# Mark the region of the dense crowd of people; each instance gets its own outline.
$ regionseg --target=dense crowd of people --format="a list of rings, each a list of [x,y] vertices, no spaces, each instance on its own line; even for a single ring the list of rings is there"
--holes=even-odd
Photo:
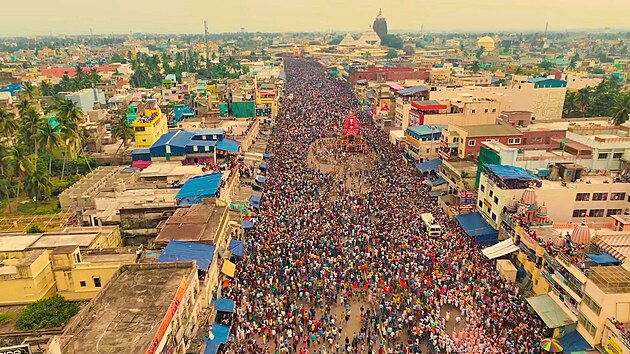
[[[267,150],[271,155],[265,188],[258,213],[259,221],[245,238],[246,255],[237,272],[238,285],[237,312],[234,321],[234,339],[225,351],[229,353],[509,353],[536,353],[543,325],[539,318],[529,313],[516,285],[501,280],[493,262],[485,258],[469,236],[438,208],[417,171],[401,162],[400,150],[389,142],[385,133],[373,126],[368,112],[362,110],[348,84],[325,75],[324,68],[312,60],[288,59],[284,62],[287,79],[284,98],[278,116],[275,132],[269,141]],[[321,171],[306,163],[306,154],[312,142],[339,134],[342,118],[352,110],[361,121],[361,131],[375,157],[370,169],[362,172],[367,193],[355,193],[332,173]],[[431,212],[445,230],[441,237],[428,237],[420,220],[420,213]],[[464,330],[448,333],[448,322],[465,323]],[[359,323],[352,330],[351,321]]]

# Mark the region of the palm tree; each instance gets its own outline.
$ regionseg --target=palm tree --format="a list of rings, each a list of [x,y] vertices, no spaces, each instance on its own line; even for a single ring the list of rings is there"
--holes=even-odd
[[[579,108],[577,104],[577,95],[575,91],[567,91],[563,108],[563,113],[564,117],[572,117],[576,111],[578,111]]]
[[[7,199],[7,201],[10,197],[11,191],[11,182],[6,178],[2,177],[1,179],[0,177],[0,198],[3,199]]]
[[[121,147],[123,143],[126,149],[129,145],[129,141],[133,138],[133,131],[131,127],[127,123],[126,116],[123,112],[117,116],[117,120],[113,125],[111,129],[111,133],[116,137],[122,140]]]
[[[591,101],[591,93],[589,88],[583,88],[579,90],[578,89],[576,96],[576,101],[582,115],[584,118],[586,115],[586,109],[589,105]]]
[[[13,114],[4,109],[0,108],[0,136],[9,137],[13,136],[18,129],[18,123]]]
[[[34,172],[27,175],[24,182],[24,188],[30,197],[34,199],[36,203],[36,210],[40,200],[50,197],[52,190],[52,183],[47,172],[41,168],[36,168]]]
[[[613,114],[612,119],[613,123],[617,125],[625,123],[629,119],[630,115],[630,93],[620,93],[615,99],[614,106],[613,104],[612,110]]]
[[[62,137],[60,132],[59,132],[48,123],[48,121],[42,121],[39,125],[35,134],[35,145],[39,148],[43,149],[47,151],[49,155],[49,159],[48,172],[50,175],[52,166],[52,157],[53,155],[52,150],[61,146],[62,142]]]
[[[75,122],[79,124],[83,117],[83,114],[81,110],[73,101],[65,99],[66,98],[58,96],[54,98],[53,105],[53,110],[57,113],[59,120],[70,120]]]
[[[30,101],[34,101],[39,97],[40,91],[39,93],[39,88],[35,86],[30,82],[25,82],[22,87],[22,99],[24,99]]]
[[[37,155],[37,147],[35,143],[35,137],[38,128],[43,118],[35,108],[31,107],[25,111],[23,116],[21,116],[19,123],[19,140],[31,149],[31,151]]]
[[[11,176],[17,178],[16,205],[19,200],[22,180],[25,176],[34,172],[35,170],[35,156],[29,152],[28,147],[23,144],[17,144],[19,145],[14,145],[8,149],[8,154],[2,160],[7,164]]]
[[[16,105],[20,118],[24,116],[25,112],[30,108],[31,108],[31,102],[26,99],[21,99]]]

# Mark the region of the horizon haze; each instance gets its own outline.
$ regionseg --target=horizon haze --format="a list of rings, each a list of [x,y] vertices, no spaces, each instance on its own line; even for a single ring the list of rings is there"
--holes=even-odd
[[[367,29],[381,9],[387,20],[390,31],[419,31],[423,24],[425,32],[451,31],[455,32],[512,31],[543,31],[548,21],[550,32],[561,32],[569,30],[601,30],[608,28],[627,30],[630,26],[626,16],[630,11],[630,0],[601,0],[596,2],[583,0],[536,0],[499,2],[495,0],[478,0],[473,4],[465,0],[441,0],[430,5],[406,0],[391,0],[387,2],[371,0],[264,0],[233,0],[214,4],[198,0],[184,0],[175,7],[171,1],[161,0],[132,2],[120,0],[110,0],[98,10],[87,9],[79,14],[72,10],[82,9],[85,3],[78,0],[62,0],[55,2],[42,2],[37,4],[38,12],[32,12],[33,2],[12,2],[5,5],[6,12],[28,14],[28,22],[21,16],[7,16],[0,31],[0,36],[66,35],[97,34],[123,34],[131,32],[174,34],[203,33],[203,21],[207,19],[209,32],[238,32],[242,28],[249,32],[274,32],[361,31]]]

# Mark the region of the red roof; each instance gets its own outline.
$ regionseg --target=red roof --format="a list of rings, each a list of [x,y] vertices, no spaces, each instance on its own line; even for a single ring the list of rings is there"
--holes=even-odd
[[[43,67],[39,69],[40,73],[45,76],[50,77],[54,77],[61,78],[66,74],[70,77],[75,76],[76,72],[76,67]],[[104,65],[95,67],[97,72],[112,72],[117,70],[118,66],[112,65]],[[92,68],[85,67],[81,69],[86,73],[91,71]]]
[[[438,103],[434,101],[428,101],[425,103],[412,102],[412,107],[413,107],[420,110],[440,110],[447,109],[447,105],[443,105]]]

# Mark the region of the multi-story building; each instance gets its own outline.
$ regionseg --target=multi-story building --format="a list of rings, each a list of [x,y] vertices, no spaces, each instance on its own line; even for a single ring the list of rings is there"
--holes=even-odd
[[[122,266],[111,280],[93,300],[76,316],[66,325],[63,335],[54,337],[49,341],[47,354],[73,354],[102,352],[115,353],[186,353],[192,339],[196,337],[201,319],[201,300],[197,267],[194,262],[180,262],[176,263],[138,264]]]
[[[278,88],[274,83],[270,82],[255,80],[255,85],[256,89],[255,94],[256,114],[261,124],[268,126],[274,126],[278,110],[278,104],[279,92]]]
[[[409,113],[412,106],[412,102],[418,102],[428,100],[429,96],[429,89],[424,86],[414,86],[400,90],[395,93],[395,119],[394,126],[401,127],[404,132],[409,126]]]
[[[457,97],[437,100],[412,101],[409,111],[408,121],[410,126],[426,124],[435,125],[447,125],[451,124],[460,126],[464,126],[486,124],[494,124],[498,117],[504,106],[502,102],[494,99],[480,98],[476,98],[466,94],[461,94]]]
[[[490,124],[465,126],[449,125],[447,130],[443,133],[442,138],[440,156],[444,159],[448,159],[452,157],[465,158],[479,156],[480,147],[483,142],[496,141],[500,142],[509,146],[517,146],[521,145],[523,133],[509,124],[501,123],[496,124]]]
[[[66,95],[65,98],[73,102],[84,112],[94,109],[95,104],[99,104],[105,106],[107,102],[105,96],[103,92],[95,88],[91,89],[85,89]]]
[[[442,132],[447,126],[416,125],[418,126],[411,126],[405,130],[405,155],[408,160],[414,162],[421,162],[438,157]]]
[[[403,89],[403,87],[393,82],[389,82],[377,85],[374,89],[375,92],[371,99],[372,119],[377,126],[381,128],[394,126],[396,111],[395,104],[396,106],[396,100],[395,93],[398,91]]]
[[[349,72],[349,80],[352,85],[355,85],[358,80],[363,80],[384,82],[389,81],[416,80],[428,80],[431,69],[430,68],[410,67],[379,67],[372,65],[368,65],[367,67],[351,66]]]
[[[155,100],[148,100],[146,104],[137,108],[136,117],[132,124],[135,138],[135,146],[138,148],[148,148],[164,134],[168,133],[168,123],[166,115],[163,114],[160,108]]]

